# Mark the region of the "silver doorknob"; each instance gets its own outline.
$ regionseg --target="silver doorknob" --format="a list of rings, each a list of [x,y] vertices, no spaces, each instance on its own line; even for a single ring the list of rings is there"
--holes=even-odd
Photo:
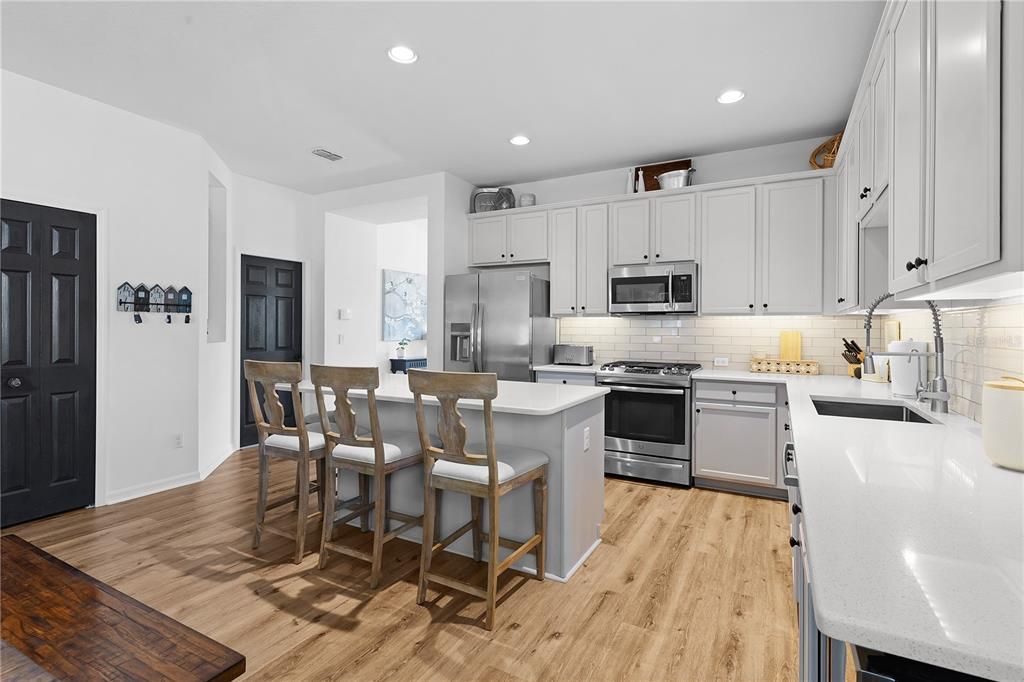
[[[7,380],[7,385],[11,388],[18,388],[22,386],[22,380],[17,377],[13,377]]]

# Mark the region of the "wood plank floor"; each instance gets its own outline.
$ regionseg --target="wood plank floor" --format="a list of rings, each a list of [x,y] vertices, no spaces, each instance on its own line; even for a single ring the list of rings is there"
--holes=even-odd
[[[260,550],[249,549],[257,477],[254,453],[237,452],[204,482],[108,507],[80,511],[7,529],[118,589],[242,653],[247,659],[247,679],[266,679],[709,680],[794,680],[797,675],[797,629],[791,592],[787,510],[784,503],[702,490],[686,490],[607,479],[603,542],[568,584],[538,581],[512,572],[505,581],[494,632],[482,630],[484,602],[433,587],[426,607],[415,605],[415,573],[384,583],[379,591],[368,590],[369,565],[334,554],[322,572],[313,553],[299,565],[291,564],[291,543],[268,533]],[[417,564],[419,545],[397,540],[386,547],[385,570],[393,573]],[[435,564],[464,578],[484,574],[470,559],[447,554]],[[272,493],[283,493],[294,481],[294,467],[284,461],[272,467]],[[368,540],[346,530],[341,536],[354,543]],[[283,507],[275,523],[285,528],[288,511]],[[308,542],[318,545],[318,528]]]

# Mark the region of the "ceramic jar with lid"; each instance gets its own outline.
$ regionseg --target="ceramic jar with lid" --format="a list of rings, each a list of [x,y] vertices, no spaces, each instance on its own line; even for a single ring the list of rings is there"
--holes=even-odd
[[[982,401],[982,429],[983,445],[986,455],[997,465],[1024,472],[1024,379],[1006,376],[996,380],[992,380],[984,382]]]

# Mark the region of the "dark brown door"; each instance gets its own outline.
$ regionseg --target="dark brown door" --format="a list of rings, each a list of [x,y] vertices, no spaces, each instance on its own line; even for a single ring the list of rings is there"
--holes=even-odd
[[[243,255],[241,265],[241,356],[243,364],[241,375],[241,424],[240,443],[242,447],[256,443],[258,439],[244,375],[244,359],[284,362],[302,360],[302,272],[300,263]],[[282,393],[281,399],[285,409],[286,424],[294,425],[294,413],[290,394]]]
[[[0,524],[5,526],[93,504],[95,487],[96,279],[96,218],[92,215],[3,199],[0,213],[2,220],[2,283],[0,287],[2,323],[2,396],[0,400]]]

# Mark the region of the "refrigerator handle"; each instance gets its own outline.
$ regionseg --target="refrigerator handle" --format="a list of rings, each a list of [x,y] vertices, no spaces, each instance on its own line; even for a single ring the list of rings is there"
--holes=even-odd
[[[484,305],[479,303],[474,309],[474,335],[476,348],[474,358],[474,372],[482,372],[484,367],[483,356],[483,327]]]
[[[477,357],[478,353],[477,348],[477,332],[478,310],[478,304],[473,304],[471,315],[469,349],[470,353],[471,371],[475,372],[478,371],[477,365],[478,361]]]

